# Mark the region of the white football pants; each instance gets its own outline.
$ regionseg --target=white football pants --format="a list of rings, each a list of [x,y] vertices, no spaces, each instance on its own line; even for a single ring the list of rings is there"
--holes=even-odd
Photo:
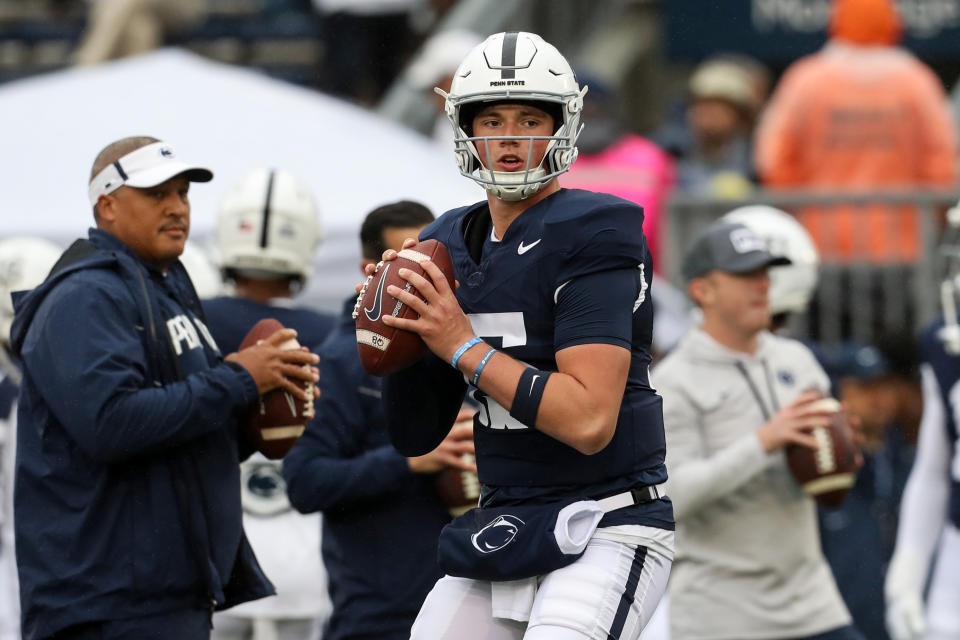
[[[960,637],[960,583],[960,530],[948,524],[944,530],[936,558],[936,562],[930,585],[926,614],[927,629],[924,636],[924,640],[955,640]]]
[[[609,638],[636,640],[653,613],[665,589],[672,561],[648,547],[594,538],[589,543],[583,556],[574,563],[538,578],[528,622],[492,617],[493,601],[490,582],[445,576],[439,580],[426,599],[411,632],[411,640],[605,640]]]

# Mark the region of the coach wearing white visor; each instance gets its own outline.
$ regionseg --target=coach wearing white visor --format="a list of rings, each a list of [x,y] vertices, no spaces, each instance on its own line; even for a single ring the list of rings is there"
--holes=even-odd
[[[150,137],[132,137],[109,144],[95,159],[88,193],[97,226],[67,250],[42,286],[14,297],[16,314],[10,342],[23,361],[16,467],[15,524],[24,639],[209,639],[212,612],[274,593],[271,585],[260,569],[242,529],[238,462],[253,450],[244,439],[241,421],[260,394],[279,387],[303,398],[303,380],[316,380],[316,356],[304,351],[281,351],[278,346],[296,333],[285,329],[255,347],[223,357],[203,323],[203,312],[188,275],[178,259],[189,233],[189,183],[211,181],[212,171],[181,161],[170,145]]]

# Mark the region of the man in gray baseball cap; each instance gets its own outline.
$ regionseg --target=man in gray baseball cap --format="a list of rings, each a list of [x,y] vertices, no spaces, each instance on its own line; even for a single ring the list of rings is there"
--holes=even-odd
[[[677,640],[692,638],[770,638],[775,637],[865,640],[855,628],[821,550],[814,504],[792,477],[783,452],[790,446],[819,447],[811,429],[829,424],[831,415],[817,400],[829,393],[829,379],[805,344],[770,332],[769,267],[789,262],[771,254],[762,238],[740,223],[716,222],[693,240],[682,264],[688,292],[703,318],[651,372],[651,379],[662,398],[669,478],[667,488],[673,502],[676,522],[675,552],[684,561],[673,564],[669,584],[671,637]],[[777,540],[777,545],[757,545],[756,540]],[[716,594],[724,594],[719,606]]]
[[[766,267],[792,264],[788,258],[771,254],[764,239],[746,226],[738,223],[716,221],[695,238],[685,254],[682,268],[684,279],[688,281],[702,276],[713,270],[718,270],[732,274],[745,274]]]

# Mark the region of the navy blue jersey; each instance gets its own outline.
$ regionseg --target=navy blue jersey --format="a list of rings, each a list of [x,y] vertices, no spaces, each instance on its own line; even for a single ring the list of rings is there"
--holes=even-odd
[[[297,340],[302,345],[310,347],[320,344],[334,327],[336,320],[333,315],[323,314],[310,309],[281,307],[269,305],[242,298],[232,297],[218,297],[202,301],[208,327],[221,351],[225,355],[236,351],[251,328],[260,320],[266,318],[276,318],[284,327],[296,329],[298,333]]]
[[[957,418],[960,408],[960,356],[947,353],[940,335],[944,323],[942,317],[923,331],[920,338],[920,344],[923,361],[930,365],[936,378],[944,408],[945,426],[950,448],[950,480],[949,517],[954,526],[960,528],[960,468],[958,446],[958,427]]]
[[[489,242],[491,221],[486,202],[450,211],[424,230],[420,239],[436,238],[448,248],[460,286],[456,294],[461,307],[470,317],[475,333],[496,349],[541,370],[557,371],[555,352],[574,345],[592,343],[616,344],[631,350],[632,360],[614,438],[603,451],[589,456],[514,419],[507,410],[477,388],[470,391],[481,407],[474,421],[479,476],[487,494],[503,501],[528,501],[570,495],[598,498],[638,485],[660,484],[666,480],[664,431],[660,398],[651,387],[648,378],[653,316],[649,285],[652,263],[642,231],[643,210],[633,203],[605,194],[563,189],[528,208],[512,222],[501,242]],[[669,504],[655,504],[644,508],[643,523],[669,528],[674,525]],[[577,307],[593,291],[605,296],[603,313],[594,313],[595,323],[579,321]],[[631,509],[606,515],[603,525],[622,523],[612,521],[627,516],[637,521]],[[623,330],[606,321],[606,315],[623,317]],[[567,295],[587,280],[590,289]]]

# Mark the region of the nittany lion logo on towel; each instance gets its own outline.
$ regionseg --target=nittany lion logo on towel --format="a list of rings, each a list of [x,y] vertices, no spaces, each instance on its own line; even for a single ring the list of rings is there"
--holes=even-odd
[[[499,516],[485,526],[479,531],[471,536],[472,546],[482,553],[490,553],[503,548],[513,541],[524,522],[515,516],[507,514]]]

